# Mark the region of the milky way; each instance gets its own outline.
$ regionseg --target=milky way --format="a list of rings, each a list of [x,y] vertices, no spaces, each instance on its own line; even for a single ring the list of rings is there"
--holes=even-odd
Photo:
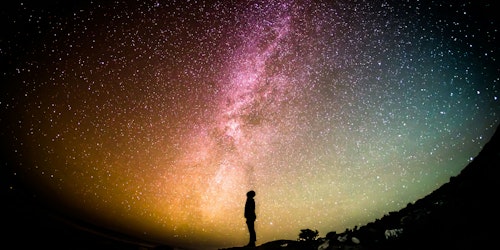
[[[257,217],[256,226],[258,244],[278,239],[296,239],[301,229],[317,229],[321,235],[366,224],[425,196],[459,173],[478,153],[491,136],[499,122],[499,72],[498,27],[490,3],[469,1],[410,2],[400,1],[158,1],[98,3],[12,3],[2,13],[3,30],[0,51],[2,63],[2,139],[8,142],[15,175],[23,176],[40,195],[48,195],[69,213],[110,229],[173,245],[223,247],[243,245],[249,240],[242,211],[248,190],[256,190]]]

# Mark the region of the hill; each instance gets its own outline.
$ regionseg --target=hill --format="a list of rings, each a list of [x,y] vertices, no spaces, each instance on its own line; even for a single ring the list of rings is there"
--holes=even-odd
[[[494,198],[498,196],[497,176],[500,159],[500,133],[499,128],[478,155],[456,177],[451,177],[450,181],[425,197],[397,212],[392,212],[380,219],[353,231],[352,234],[360,238],[362,242],[364,237],[365,247],[391,249],[479,249],[490,245],[496,234],[496,223],[498,219],[498,206]],[[383,237],[373,235],[373,232],[384,232]]]

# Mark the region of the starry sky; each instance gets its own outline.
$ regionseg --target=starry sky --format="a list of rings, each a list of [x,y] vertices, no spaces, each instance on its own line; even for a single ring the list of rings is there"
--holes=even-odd
[[[21,176],[31,188],[55,201],[69,213],[110,229],[173,245],[197,247],[225,247],[245,245],[249,240],[243,213],[247,190],[255,190],[257,244],[279,239],[297,239],[301,229],[317,229],[321,235],[366,224],[425,196],[458,174],[479,152],[499,124],[500,67],[498,22],[490,1],[346,1],[281,0],[277,1],[44,1],[8,3],[1,11],[2,27],[0,46],[2,91],[0,102],[2,136],[13,175]]]

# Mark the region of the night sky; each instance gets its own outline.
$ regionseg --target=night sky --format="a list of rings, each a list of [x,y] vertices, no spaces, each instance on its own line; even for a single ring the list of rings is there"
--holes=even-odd
[[[20,177],[40,195],[48,195],[69,213],[110,229],[173,245],[222,247],[241,246],[249,241],[243,213],[247,190],[255,190],[257,245],[279,239],[297,239],[301,229],[317,229],[321,235],[366,224],[425,196],[458,174],[478,154],[500,122],[500,66],[498,21],[491,1],[243,1],[192,1],[90,1],[9,2],[1,11],[0,60],[2,85],[0,98],[1,134],[11,174]]]

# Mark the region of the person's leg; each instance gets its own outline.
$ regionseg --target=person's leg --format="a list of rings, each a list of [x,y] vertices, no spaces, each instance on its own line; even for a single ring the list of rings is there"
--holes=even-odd
[[[255,243],[256,239],[256,234],[254,225],[254,221],[251,222],[250,240],[254,243]]]
[[[254,221],[252,220],[247,220],[247,224],[250,236],[250,238],[248,246],[255,246],[256,236],[256,234],[254,226]]]

